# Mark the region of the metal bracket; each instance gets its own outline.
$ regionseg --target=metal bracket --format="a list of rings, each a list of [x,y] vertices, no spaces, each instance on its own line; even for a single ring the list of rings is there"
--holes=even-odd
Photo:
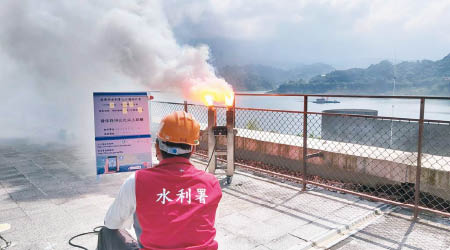
[[[223,136],[227,135],[227,127],[225,126],[214,126],[212,129],[214,135],[217,136]]]
[[[323,152],[317,152],[319,153],[315,153],[307,155],[306,155],[305,159],[315,158],[316,157],[324,157],[324,156]]]

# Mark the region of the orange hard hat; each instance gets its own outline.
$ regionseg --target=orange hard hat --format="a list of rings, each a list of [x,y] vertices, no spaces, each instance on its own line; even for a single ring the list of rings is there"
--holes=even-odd
[[[199,143],[200,126],[199,124],[190,113],[187,113],[183,111],[176,111],[163,118],[160,125],[160,129],[158,134],[158,138],[163,141],[175,143],[180,143],[192,145],[198,145]]]

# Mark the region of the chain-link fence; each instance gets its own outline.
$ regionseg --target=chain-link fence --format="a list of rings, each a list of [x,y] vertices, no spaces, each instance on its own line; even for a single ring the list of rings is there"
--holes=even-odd
[[[423,120],[423,108],[421,119],[391,117],[384,117],[368,113],[364,109],[359,112],[309,112],[305,104],[306,111],[293,111],[235,107],[235,127],[237,131],[235,139],[235,158],[238,163],[256,167],[276,173],[292,176],[295,180],[341,191],[357,194],[365,197],[411,208],[426,210],[449,216],[450,210],[450,121]],[[207,106],[182,103],[174,103],[152,102],[152,118],[154,122],[175,110],[187,110],[200,122],[202,130],[207,127],[208,115]],[[225,125],[226,120],[224,107],[217,107],[217,125]],[[203,131],[200,149],[206,149],[207,137]],[[416,97],[422,100],[424,105],[426,98]]]
[[[236,108],[236,119],[235,126],[237,129],[237,136],[235,140],[235,156],[237,160],[249,161],[256,163],[266,164],[279,167],[284,167],[288,169],[295,170],[299,167],[298,157],[301,153],[303,117],[303,113],[294,111],[288,112],[272,111],[256,109]],[[289,148],[290,144],[293,147]]]
[[[421,206],[426,206],[430,208],[442,211],[450,212],[450,140],[450,122],[425,121],[423,128],[423,149],[420,185],[421,192],[419,201]]]
[[[321,137],[312,138],[308,140],[308,150],[313,149],[323,152],[323,157],[317,160],[313,159],[309,160],[307,173],[311,176],[317,176],[316,181],[325,183],[329,180],[333,180],[335,185],[339,184],[342,188],[364,193],[402,203],[414,204],[414,189],[417,154],[413,151],[417,149],[417,130],[418,122],[410,119],[380,118],[369,116],[348,115],[340,114],[316,114],[308,114],[308,127],[317,127],[321,124]],[[415,133],[415,140],[410,135]]]

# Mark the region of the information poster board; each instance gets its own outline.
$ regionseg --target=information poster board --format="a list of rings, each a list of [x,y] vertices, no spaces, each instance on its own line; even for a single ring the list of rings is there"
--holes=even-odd
[[[144,168],[151,167],[152,156],[151,151],[152,144],[150,130],[150,120],[148,106],[148,96],[146,92],[121,93],[113,93],[97,92],[93,94],[94,102],[95,135],[96,157],[96,164],[97,174],[111,173],[132,171]]]

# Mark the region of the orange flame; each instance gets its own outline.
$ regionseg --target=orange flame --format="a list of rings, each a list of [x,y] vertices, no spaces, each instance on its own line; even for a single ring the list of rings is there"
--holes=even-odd
[[[234,101],[234,92],[231,86],[222,79],[218,78],[213,79],[208,79],[198,82],[189,88],[189,92],[187,95],[188,98],[199,101],[203,102],[205,105],[210,106],[214,105],[215,103],[220,104],[228,106],[232,106]]]
[[[208,106],[212,106],[214,103],[214,97],[211,95],[205,95],[204,98],[205,104]]]
[[[234,98],[234,92],[233,94],[229,96],[225,96],[225,105],[229,107],[232,106],[233,106]]]

